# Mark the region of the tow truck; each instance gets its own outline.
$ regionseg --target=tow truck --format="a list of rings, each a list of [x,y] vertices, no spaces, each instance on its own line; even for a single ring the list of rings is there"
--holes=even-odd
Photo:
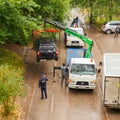
[[[96,67],[94,59],[93,60],[91,51],[93,46],[93,41],[85,36],[78,33],[72,29],[65,27],[58,22],[56,21],[54,21],[47,19],[45,21],[44,19],[44,23],[45,27],[47,22],[48,23],[63,30],[66,33],[74,36],[78,38],[88,45],[88,47],[87,49],[81,48],[67,48],[66,52],[67,56],[66,61],[66,65],[68,73],[67,75],[68,75],[66,80],[69,88],[78,89],[95,89],[96,85]],[[60,69],[62,68],[59,66],[54,66],[53,76],[55,76],[55,70]]]

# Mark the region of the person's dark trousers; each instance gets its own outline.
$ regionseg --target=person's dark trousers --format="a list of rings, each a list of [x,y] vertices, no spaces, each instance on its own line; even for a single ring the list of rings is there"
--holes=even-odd
[[[67,75],[62,75],[61,82],[61,86],[65,81],[65,85],[67,85],[66,76]]]
[[[65,75],[62,75],[62,76],[61,80],[62,84],[65,79]]]
[[[46,89],[45,87],[42,88],[41,86],[41,99],[44,99],[44,95],[45,97],[46,98],[47,98],[47,94]]]
[[[118,38],[118,36],[119,32],[116,32],[114,36],[114,38]]]

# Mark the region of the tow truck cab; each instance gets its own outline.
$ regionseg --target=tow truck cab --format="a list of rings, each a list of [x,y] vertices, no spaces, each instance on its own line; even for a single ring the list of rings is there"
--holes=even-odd
[[[69,74],[68,77],[69,75],[68,80],[68,86],[69,88],[80,89],[95,89],[96,85],[96,74],[95,61],[91,58],[71,58],[69,62],[68,67],[69,71],[68,69]]]

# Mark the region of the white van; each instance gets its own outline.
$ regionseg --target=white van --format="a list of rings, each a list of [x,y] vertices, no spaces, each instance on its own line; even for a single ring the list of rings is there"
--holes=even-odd
[[[65,33],[65,43],[67,47],[72,46],[70,47],[75,46],[83,47],[84,45],[84,43],[81,39],[69,34]],[[78,28],[70,27],[68,28],[80,34],[81,35],[85,35],[85,33],[82,27],[81,29],[80,27]]]
[[[96,72],[95,61],[91,58],[71,58],[71,61],[70,59],[69,64],[68,71],[69,73],[67,81],[68,79],[68,86],[69,88],[78,89],[95,89],[96,85]]]
[[[102,75],[103,73],[102,78],[102,103],[105,107],[116,108],[120,109],[120,53],[104,53],[103,56],[103,70]]]

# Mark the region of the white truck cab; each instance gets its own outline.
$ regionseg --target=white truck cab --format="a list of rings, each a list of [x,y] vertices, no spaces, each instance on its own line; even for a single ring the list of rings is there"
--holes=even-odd
[[[66,41],[65,39],[66,43],[66,46],[69,46],[67,47],[72,46],[70,47],[75,46],[83,47],[84,46],[84,42],[81,40],[79,39],[81,38],[78,38],[72,35],[68,34],[66,34]],[[85,35],[85,33],[82,27],[81,29],[80,27],[78,28],[72,27],[68,28],[80,34],[81,35]]]
[[[96,85],[96,74],[95,61],[91,58],[71,58],[71,60],[69,62],[68,68],[69,70],[68,85],[69,88],[78,89],[95,89]]]

